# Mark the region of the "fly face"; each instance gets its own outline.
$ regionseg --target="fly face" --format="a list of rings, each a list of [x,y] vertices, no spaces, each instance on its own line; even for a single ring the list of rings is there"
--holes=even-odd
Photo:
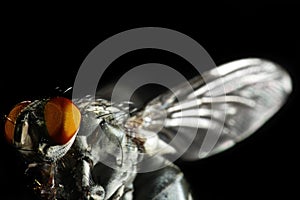
[[[57,168],[57,161],[61,159],[68,151],[71,147],[76,137],[79,127],[81,116],[77,107],[68,99],[58,97],[30,102],[21,102],[14,107],[9,114],[5,123],[5,135],[8,142],[12,145],[17,148],[28,164],[28,168],[25,172],[31,180],[32,187],[37,194],[48,199],[53,199],[55,196],[57,191],[55,187],[55,175]]]
[[[73,143],[79,128],[81,115],[78,109],[70,100],[63,98],[53,98],[51,99],[39,100],[32,102],[22,102],[14,107],[7,117],[7,120],[5,124],[5,133],[7,141],[17,148],[17,149],[25,154],[35,154],[34,159],[46,161],[55,161],[60,158],[66,153]]]

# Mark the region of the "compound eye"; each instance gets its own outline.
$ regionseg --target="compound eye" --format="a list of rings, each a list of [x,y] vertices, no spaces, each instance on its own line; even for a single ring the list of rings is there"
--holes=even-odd
[[[49,136],[55,144],[62,145],[67,143],[77,132],[79,128],[81,119],[81,115],[79,109],[73,104],[71,100],[61,97],[57,97],[49,100],[46,104],[44,110],[44,117],[47,129]]]
[[[7,141],[11,144],[13,143],[14,137],[14,133],[15,129],[16,121],[18,117],[24,108],[30,104],[32,102],[26,101],[25,101],[15,105],[15,106],[10,112],[6,118],[5,125],[5,136]]]

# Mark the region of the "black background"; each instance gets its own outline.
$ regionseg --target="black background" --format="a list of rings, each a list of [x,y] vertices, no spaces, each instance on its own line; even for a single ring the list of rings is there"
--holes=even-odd
[[[180,164],[194,192],[196,199],[220,199],[271,198],[278,197],[286,199],[290,199],[296,194],[299,175],[296,162],[299,158],[298,142],[299,108],[299,58],[300,48],[299,29],[299,4],[257,4],[233,5],[229,4],[214,6],[196,5],[188,8],[180,5],[176,10],[172,5],[162,8],[161,5],[149,6],[146,3],[139,8],[123,9],[119,11],[113,7],[99,6],[90,6],[95,9],[82,7],[76,10],[69,7],[57,9],[34,9],[30,10],[12,7],[3,16],[1,43],[2,52],[0,82],[1,99],[0,104],[0,111],[2,115],[6,114],[14,104],[20,101],[52,95],[53,89],[57,86],[65,87],[71,86],[75,78],[77,70],[88,53],[103,40],[117,33],[133,28],[148,26],[155,26],[173,29],[181,32],[191,37],[200,43],[207,51],[218,65],[236,59],[248,57],[258,57],[270,59],[282,65],[292,75],[294,90],[287,103],[272,119],[253,135],[233,148],[223,153],[200,161]],[[15,164],[13,152],[1,137],[0,154],[1,158],[0,171],[1,193],[5,199],[16,199],[18,195],[23,195],[21,174]],[[153,61],[165,63],[176,68],[187,72],[187,76],[191,76],[192,71],[187,63],[173,56],[162,56],[158,53],[151,53],[137,54],[136,59],[133,54],[125,59],[119,61],[118,69],[109,74],[118,76],[126,69],[121,66],[133,66],[144,62]]]

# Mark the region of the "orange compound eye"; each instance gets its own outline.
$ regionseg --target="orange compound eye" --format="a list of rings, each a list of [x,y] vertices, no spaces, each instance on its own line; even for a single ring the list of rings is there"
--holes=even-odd
[[[16,105],[15,106],[10,112],[6,118],[5,125],[5,136],[7,141],[12,144],[14,139],[15,124],[17,119],[17,118],[24,108],[32,102],[26,101],[24,102],[22,102]]]
[[[46,104],[44,110],[44,116],[47,130],[50,138],[57,144],[62,145],[67,143],[77,132],[79,128],[81,119],[81,115],[79,109],[73,104],[71,100],[61,97],[57,97],[49,100]]]

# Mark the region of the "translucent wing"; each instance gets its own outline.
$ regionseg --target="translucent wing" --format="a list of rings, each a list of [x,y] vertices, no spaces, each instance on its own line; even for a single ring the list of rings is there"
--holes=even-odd
[[[153,146],[153,138],[158,135],[160,143],[169,144],[167,145],[158,145],[162,147],[161,151],[172,152],[165,147],[170,146],[175,149],[178,155],[187,160],[194,160],[209,156],[224,150],[232,146],[250,135],[266,122],[282,106],[292,89],[290,76],[280,67],[270,61],[259,59],[244,59],[228,63],[204,73],[203,75],[190,80],[190,83],[185,83],[158,97],[149,103],[135,118],[143,119],[142,125],[139,130],[139,134],[146,138],[146,150],[150,151],[156,151],[157,144]]]

